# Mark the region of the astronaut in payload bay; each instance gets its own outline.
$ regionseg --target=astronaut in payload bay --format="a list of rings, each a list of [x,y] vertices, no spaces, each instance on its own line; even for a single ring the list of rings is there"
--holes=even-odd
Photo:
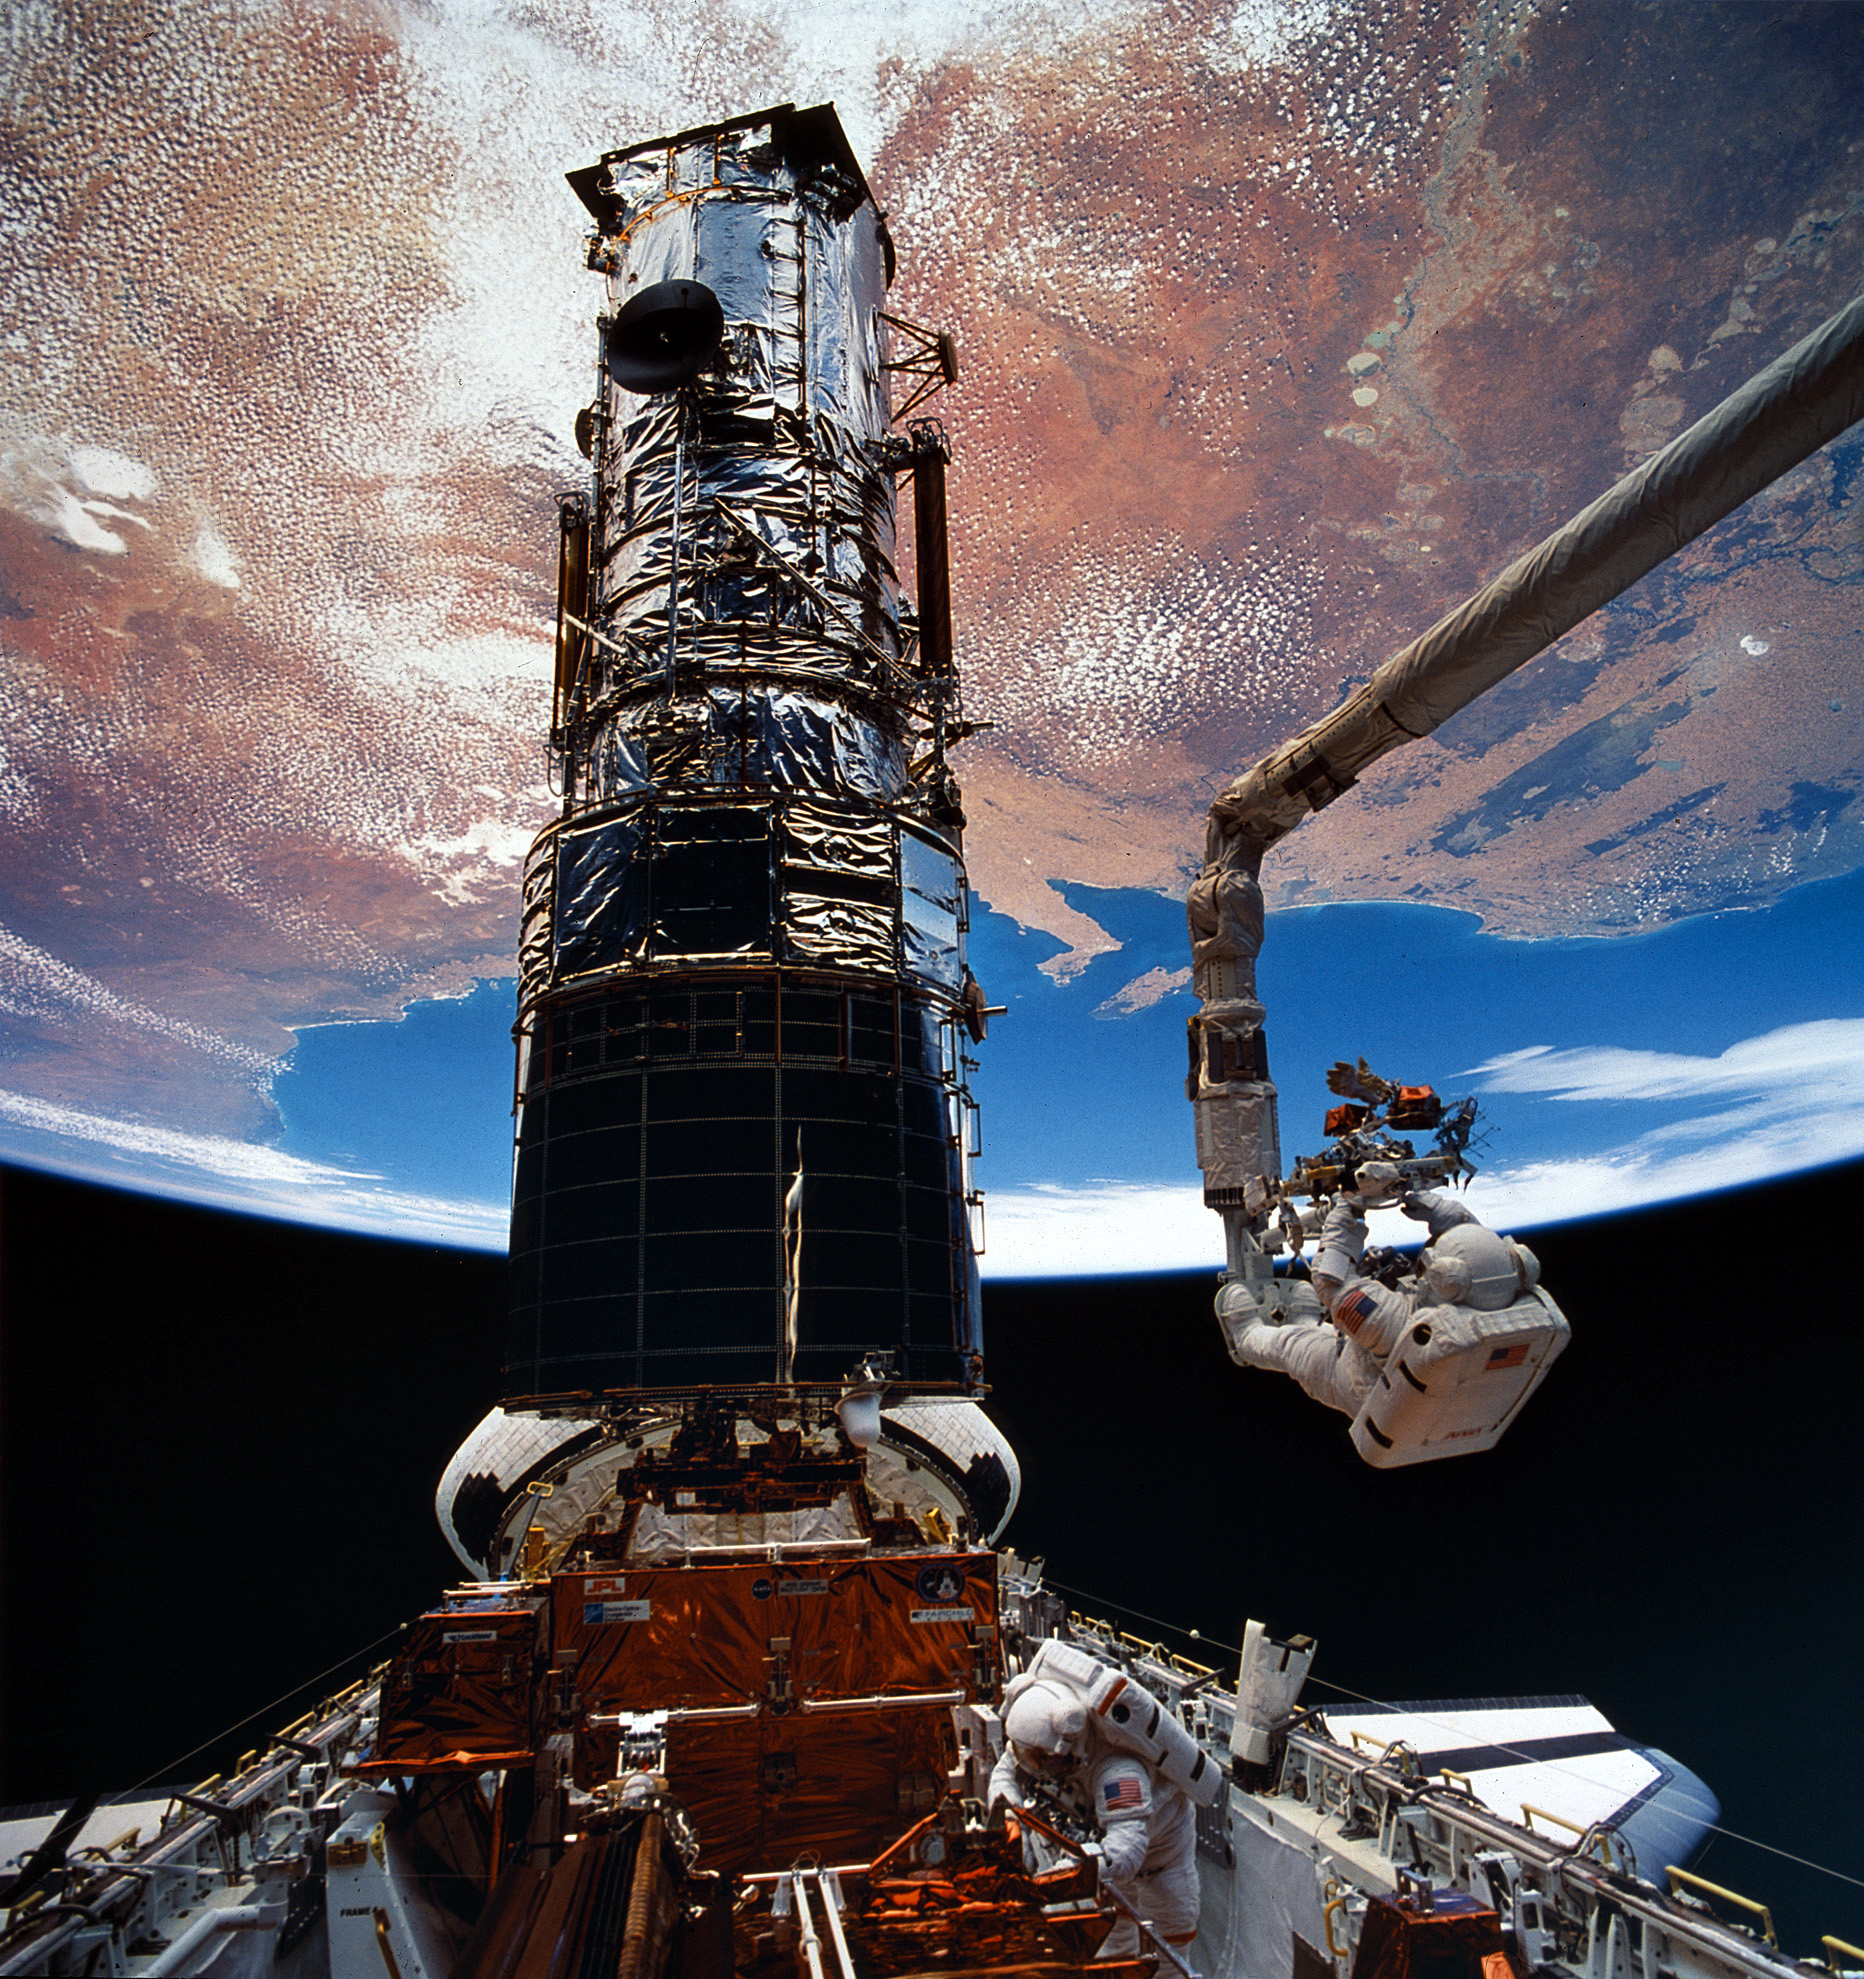
[[[1384,1362],[1411,1323],[1431,1308],[1461,1306],[1484,1312],[1499,1311],[1525,1295],[1538,1281],[1539,1267],[1531,1251],[1481,1224],[1464,1204],[1435,1190],[1405,1190],[1393,1164],[1368,1162],[1359,1170],[1357,1190],[1338,1197],[1325,1217],[1311,1271],[1311,1310],[1278,1320],[1262,1317],[1246,1286],[1225,1285],[1216,1305],[1239,1363],[1287,1372],[1313,1400],[1355,1416],[1377,1382]],[[1415,1289],[1396,1290],[1358,1273],[1367,1238],[1365,1209],[1395,1203],[1408,1217],[1426,1224],[1431,1241],[1423,1253]]]
[[[1013,1689],[1002,1718],[1008,1742],[989,1779],[988,1800],[1022,1806],[1040,1785],[1103,1829],[1102,1872],[1105,1882],[1170,1945],[1188,1945],[1196,1935],[1200,1892],[1195,1859],[1196,1811],[1187,1795],[1136,1755],[1116,1749],[1096,1732],[1092,1715],[1066,1685],[1040,1677]],[[1138,1929],[1132,1917],[1123,1915],[1099,1950],[1100,1958],[1131,1957],[1139,1951]]]

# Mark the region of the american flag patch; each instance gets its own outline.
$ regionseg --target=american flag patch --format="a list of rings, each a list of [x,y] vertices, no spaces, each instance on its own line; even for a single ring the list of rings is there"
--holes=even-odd
[[[1140,1781],[1129,1775],[1104,1782],[1102,1789],[1103,1809],[1110,1812],[1123,1811],[1140,1808],[1144,1802]]]
[[[1333,1317],[1336,1325],[1350,1335],[1355,1335],[1364,1321],[1373,1315],[1374,1305],[1371,1295],[1363,1289],[1357,1289],[1342,1296],[1333,1308]]]
[[[1497,1346],[1491,1353],[1485,1365],[1485,1371],[1495,1371],[1519,1366],[1524,1363],[1528,1352],[1528,1342],[1518,1342],[1510,1346]]]

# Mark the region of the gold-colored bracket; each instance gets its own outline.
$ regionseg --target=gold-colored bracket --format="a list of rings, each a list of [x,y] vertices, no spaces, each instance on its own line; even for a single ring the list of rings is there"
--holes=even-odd
[[[1628,1846],[1611,1826],[1600,1823],[1582,1826],[1550,1811],[1523,1803],[1520,1809],[1525,1824],[1531,1831],[1536,1817],[1568,1831],[1577,1838],[1573,1848],[1580,1853],[1596,1851],[1597,1858],[1608,1869],[1622,1869],[1632,1866]]]
[[[376,1939],[389,1979],[401,1979],[401,1971],[390,1940],[390,1921],[386,1911],[378,1906],[373,1912]]]
[[[1680,1886],[1733,1904],[1761,1919],[1763,1939],[1777,1950],[1778,1942],[1770,1912],[1767,1906],[1671,1865],[1665,1872],[1673,1894]]]
[[[1337,1961],[1343,1956],[1343,1949],[1336,1943],[1333,1928],[1333,1919],[1336,1913],[1345,1908],[1349,1900],[1344,1894],[1332,1898],[1323,1908],[1323,1928],[1327,1951],[1330,1958]]]

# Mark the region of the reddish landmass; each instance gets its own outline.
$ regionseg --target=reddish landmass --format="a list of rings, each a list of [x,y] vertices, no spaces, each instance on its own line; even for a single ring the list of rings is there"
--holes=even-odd
[[[1108,941],[1057,884],[1178,889],[1200,854],[1204,806],[1225,781],[1857,289],[1864,278],[1864,14],[1724,8],[1710,37],[1679,7],[1530,9],[1367,1],[1306,42],[1243,48],[1223,7],[1183,4],[881,75],[891,137],[870,171],[901,247],[900,312],[957,331],[964,376],[935,409],[953,432],[954,586],[974,713],[997,724],[967,752],[973,873],[988,902],[1073,944],[1072,967]],[[517,852],[551,807],[541,755],[553,491],[582,472],[567,443],[595,291],[556,313],[528,293],[517,260],[552,230],[573,274],[578,217],[546,160],[503,182],[413,75],[392,14],[149,20],[132,34],[102,1],[57,12],[24,67],[2,155],[20,225],[3,244],[8,336],[0,459],[0,874],[6,1087],[83,1109],[246,1134],[266,1132],[265,1070],[303,1022],[391,1011],[512,966]],[[1295,835],[1270,870],[1274,899],[1430,898],[1522,934],[1615,932],[1744,901],[1859,862],[1854,664],[1864,618],[1855,445],[1819,462]],[[781,41],[698,15],[694,59],[730,110],[783,67]],[[545,416],[472,371],[473,337],[510,332],[562,388]],[[543,9],[539,26],[589,73],[588,31]],[[510,322],[473,299],[507,280]]]

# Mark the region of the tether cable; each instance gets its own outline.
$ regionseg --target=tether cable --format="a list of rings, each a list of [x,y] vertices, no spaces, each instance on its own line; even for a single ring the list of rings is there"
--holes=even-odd
[[[158,1769],[127,1790],[123,1797],[139,1792],[174,1773],[202,1752],[270,1713],[337,1672],[347,1668],[402,1632],[404,1624],[398,1623],[369,1643],[346,1655],[324,1670],[302,1681],[239,1720],[214,1733],[175,1760]]]

